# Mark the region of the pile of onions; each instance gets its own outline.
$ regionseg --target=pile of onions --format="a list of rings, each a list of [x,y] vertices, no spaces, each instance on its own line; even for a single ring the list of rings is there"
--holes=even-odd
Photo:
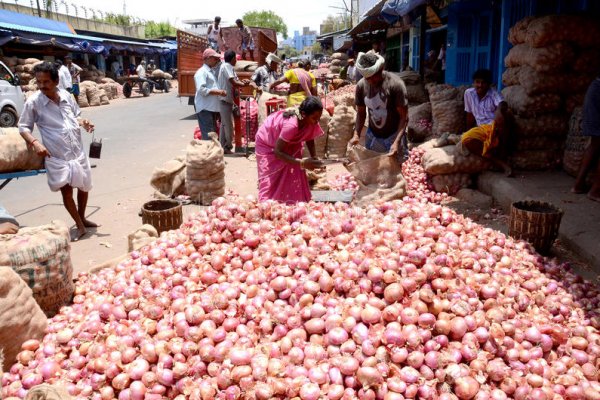
[[[159,239],[113,269],[78,276],[74,303],[52,318],[43,341],[26,341],[15,365],[3,376],[1,396],[24,398],[30,388],[42,382],[61,384],[77,399],[245,399],[298,398],[304,400],[331,399],[450,399],[583,400],[600,398],[598,375],[600,344],[599,288],[567,271],[568,267],[534,254],[528,244],[514,241],[429,200],[424,182],[409,182],[411,196],[401,201],[360,208],[342,204],[301,204],[289,206],[233,196],[216,200],[175,231],[163,233]],[[406,177],[418,176],[419,171],[411,170]],[[414,151],[410,163],[419,158]]]
[[[334,178],[329,180],[328,183],[331,189],[335,191],[350,191],[354,192],[358,191],[359,187],[357,182],[353,175],[349,173],[342,173],[340,174],[336,174]]]
[[[356,89],[356,84],[350,84],[329,92],[326,97],[326,101],[327,105],[335,104],[336,105],[342,103],[341,99],[346,97],[349,95],[354,96]]]

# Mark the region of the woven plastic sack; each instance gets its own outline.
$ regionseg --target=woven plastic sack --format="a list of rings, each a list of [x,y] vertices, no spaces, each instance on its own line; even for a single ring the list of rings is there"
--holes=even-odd
[[[537,18],[529,23],[525,40],[528,45],[539,48],[547,46],[557,42],[568,41],[573,43],[580,47],[592,47],[600,45],[600,26],[596,18],[583,16],[563,15],[551,15]]]
[[[341,158],[345,157],[348,144],[353,135],[356,117],[356,111],[351,107],[344,105],[339,105],[334,108],[334,113],[328,125],[327,152],[330,158]]]
[[[564,42],[558,42],[552,44],[547,47],[539,48],[534,48],[525,44],[521,44],[516,46],[511,49],[505,58],[505,63],[506,67],[515,67],[529,65],[539,72],[553,72],[558,71],[567,66],[572,64],[575,53],[572,47]]]
[[[30,170],[43,168],[44,162],[44,158],[37,155],[33,149],[28,147],[25,141],[18,132],[18,128],[0,128],[0,173],[5,172],[10,172]]]
[[[446,193],[452,195],[456,194],[459,190],[468,187],[471,183],[471,178],[469,174],[459,173],[454,173],[452,174],[436,175],[431,178],[431,182],[433,187],[436,192]]]
[[[459,146],[454,145],[428,149],[422,157],[422,164],[428,175],[440,175],[456,173],[465,173],[470,174],[477,173],[489,168],[489,161],[479,156],[473,155],[464,155],[460,150]]]
[[[10,268],[0,266],[0,349],[4,356],[3,370],[7,371],[16,360],[16,356],[20,351],[22,343],[30,339],[42,339],[47,325],[47,319],[32,295],[32,291],[22,279]]]
[[[529,116],[533,117],[537,115],[551,113],[559,110],[561,106],[561,96],[554,94],[550,94],[528,95],[525,89],[519,85],[506,87],[502,91],[502,95],[515,114],[522,116]]]
[[[174,197],[183,194],[185,190],[186,167],[183,155],[172,160],[168,161],[161,166],[154,169],[150,182],[151,186],[164,195],[170,197]]]
[[[519,78],[520,72],[522,67],[518,66],[520,67],[515,67],[507,68],[504,72],[502,76],[502,82],[504,86],[508,86],[517,85],[521,82],[519,82]]]
[[[525,42],[527,34],[527,30],[529,25],[535,18],[530,16],[523,19],[517,22],[514,26],[510,28],[509,32],[508,37],[509,42],[514,45],[520,44]]]
[[[70,238],[69,229],[63,221],[55,221],[43,226],[21,228],[16,235],[0,235],[0,266],[11,267],[31,288],[35,299],[46,314],[50,317],[56,314],[62,306],[70,302],[74,291],[74,286],[72,281],[73,269],[70,253]]]
[[[27,394],[24,400],[69,400],[73,399],[65,388],[59,384],[41,384],[30,389]]]
[[[516,132],[517,136],[542,136],[563,137],[567,134],[569,115],[558,113],[553,114],[546,114],[537,116],[534,118],[527,118],[516,116],[515,118]]]
[[[408,139],[412,142],[420,143],[426,140],[432,133],[432,112],[431,103],[427,102],[417,106],[409,107],[408,114],[408,125],[407,127]]]
[[[563,155],[562,164],[563,168],[569,175],[576,176],[578,172],[585,151],[589,145],[591,138],[582,135],[582,129],[583,111],[581,107],[577,107],[573,113],[569,122],[569,132],[565,144],[565,149]]]
[[[358,154],[367,158],[345,165],[348,170],[355,178],[358,184],[359,188],[355,195],[353,203],[358,206],[364,206],[378,202],[382,202],[402,199],[406,194],[406,182],[402,174],[402,169],[396,158],[385,155],[372,156],[374,152],[359,152]]]
[[[187,148],[186,161],[186,191],[192,200],[204,205],[208,205],[215,199],[225,194],[224,165],[224,152],[218,140],[216,132],[209,132],[210,140],[193,140]]]

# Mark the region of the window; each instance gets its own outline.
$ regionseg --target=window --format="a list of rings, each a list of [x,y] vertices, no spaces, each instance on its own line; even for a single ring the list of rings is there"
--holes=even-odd
[[[12,86],[14,83],[14,79],[12,74],[4,65],[0,64],[0,80],[6,81],[10,83]]]

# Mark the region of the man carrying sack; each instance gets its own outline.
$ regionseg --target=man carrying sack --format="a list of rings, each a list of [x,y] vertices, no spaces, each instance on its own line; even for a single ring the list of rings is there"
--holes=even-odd
[[[251,85],[261,94],[258,100],[258,121],[259,127],[263,123],[267,116],[266,103],[270,98],[279,97],[285,100],[285,96],[280,96],[274,95],[268,92],[269,85],[277,80],[279,77],[278,71],[280,66],[283,61],[273,53],[269,53],[266,58],[266,65],[257,68],[251,78]]]
[[[366,119],[366,109],[369,108],[369,121],[365,139],[365,147],[370,150],[395,156],[401,162],[408,154],[405,130],[408,120],[408,107],[406,88],[401,78],[384,70],[385,61],[383,57],[373,52],[359,53],[356,64],[357,69],[363,77],[358,83],[355,92],[355,100],[357,108],[357,115],[354,135],[350,141],[351,145],[359,144],[360,134]],[[402,152],[398,151],[402,142]]]

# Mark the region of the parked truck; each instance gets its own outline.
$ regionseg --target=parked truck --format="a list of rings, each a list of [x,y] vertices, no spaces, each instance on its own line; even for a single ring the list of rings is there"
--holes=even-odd
[[[194,79],[194,75],[199,68],[203,65],[202,54],[209,45],[206,37],[198,35],[185,31],[177,31],[178,53],[177,57],[178,79],[178,88],[180,97],[188,97],[188,104],[193,106],[196,89]],[[254,60],[257,61],[259,66],[265,64],[266,55],[270,52],[275,52],[277,48],[276,30],[264,28],[251,27],[253,38],[255,43]],[[241,49],[241,40],[237,27],[230,27],[228,28],[222,28],[223,35],[227,48],[234,50],[239,54]],[[249,79],[253,73],[247,72],[238,72],[239,79]]]

